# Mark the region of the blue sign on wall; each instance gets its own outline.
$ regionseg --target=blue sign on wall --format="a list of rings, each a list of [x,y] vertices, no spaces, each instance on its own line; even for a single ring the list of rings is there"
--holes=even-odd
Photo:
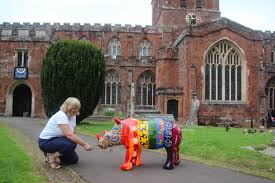
[[[14,79],[27,79],[28,77],[28,68],[26,67],[15,67],[14,70]]]

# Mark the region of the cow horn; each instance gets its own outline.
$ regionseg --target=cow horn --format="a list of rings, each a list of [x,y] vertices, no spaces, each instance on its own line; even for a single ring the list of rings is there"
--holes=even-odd
[[[101,135],[100,134],[96,134],[97,139],[99,140],[101,137]]]
[[[114,120],[117,124],[120,124],[121,123],[120,119],[119,119],[115,117]]]

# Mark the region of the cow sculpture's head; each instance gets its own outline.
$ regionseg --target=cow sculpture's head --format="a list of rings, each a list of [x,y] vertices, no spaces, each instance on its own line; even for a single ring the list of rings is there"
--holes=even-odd
[[[110,131],[104,130],[104,134],[103,138],[102,136],[98,134],[96,135],[98,139],[98,144],[100,148],[105,149],[111,146],[120,145],[121,141],[120,143],[121,138],[122,126],[121,122],[118,118],[114,118],[115,123],[116,121],[115,125]]]

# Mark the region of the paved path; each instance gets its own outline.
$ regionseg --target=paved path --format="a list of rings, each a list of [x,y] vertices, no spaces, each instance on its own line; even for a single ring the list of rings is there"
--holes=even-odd
[[[180,165],[173,170],[169,171],[161,168],[165,160],[165,156],[158,153],[144,151],[142,155],[143,165],[142,167],[138,167],[128,172],[121,171],[119,167],[124,158],[125,149],[121,146],[119,147],[115,147],[111,153],[109,150],[96,150],[88,152],[80,148],[77,149],[80,159],[79,164],[71,166],[74,170],[80,174],[83,178],[92,183],[106,183],[110,182],[115,183],[143,183],[148,182],[167,183],[171,182],[180,183],[274,183],[274,181],[248,175],[242,173],[221,168],[214,167],[192,162],[187,160],[182,160]],[[13,127],[17,128],[27,136],[28,136],[36,140],[43,127],[41,119],[25,118],[8,118],[0,117],[0,123],[7,123]],[[96,138],[85,136],[80,136],[92,144],[96,144],[97,142]]]

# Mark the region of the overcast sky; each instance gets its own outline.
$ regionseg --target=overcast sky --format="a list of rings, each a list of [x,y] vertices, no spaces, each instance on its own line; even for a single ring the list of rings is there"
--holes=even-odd
[[[64,22],[71,23],[92,23],[90,24],[99,23],[104,24],[106,23],[126,25],[124,24],[139,25],[151,25],[152,10],[151,5],[151,0],[42,0],[6,0],[1,1],[0,12],[0,23],[7,22],[31,22],[29,23],[38,22],[42,23],[46,22],[53,23],[57,22],[63,24]],[[223,16],[256,30],[268,30],[275,31],[275,0],[220,0],[220,10]]]

